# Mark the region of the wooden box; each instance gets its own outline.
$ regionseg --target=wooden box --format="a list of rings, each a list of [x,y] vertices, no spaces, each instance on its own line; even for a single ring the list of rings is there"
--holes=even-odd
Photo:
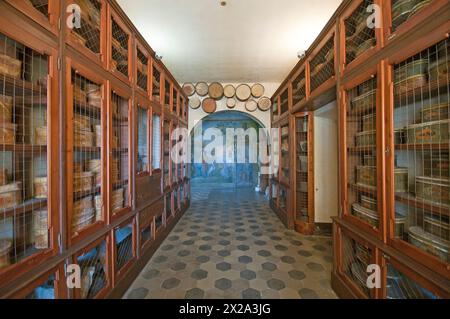
[[[47,126],[43,126],[41,127],[37,127],[35,130],[35,142],[34,140],[35,145],[41,145],[39,146],[47,145]]]
[[[418,60],[414,60],[414,61],[403,65],[399,67],[395,70],[395,77],[394,79],[395,83],[401,82],[402,80],[412,78],[418,76],[424,77],[427,72],[428,66],[428,59],[419,59]]]
[[[11,241],[10,241],[2,239],[0,241],[0,269],[6,268],[6,267],[10,266],[10,254],[12,249],[12,245]]]
[[[76,104],[85,105],[87,101],[86,92],[79,87],[79,86],[75,84],[73,87],[73,97],[74,101]],[[75,115],[75,119],[77,116],[78,115]],[[75,32],[71,34],[76,34]],[[80,116],[79,114],[78,116]]]
[[[93,206],[93,199],[90,195],[74,203],[73,211],[72,224],[72,231],[78,231],[93,223],[95,215],[95,210]]]
[[[365,113],[372,110],[376,108],[376,96],[377,90],[375,89],[358,96],[351,101],[352,108],[352,112],[360,114]]]
[[[429,201],[443,204],[450,205],[450,186],[449,179],[443,179],[421,176],[416,176],[416,197],[425,200]]]
[[[432,122],[443,120],[449,118],[449,105],[448,101],[443,103],[435,104],[430,106],[424,107],[420,110],[420,113],[421,123]]]
[[[16,124],[6,123],[0,123],[0,144],[11,145],[17,144],[16,143],[16,134],[17,126]]]
[[[355,142],[357,147],[371,146],[375,146],[376,144],[376,131],[368,131],[366,132],[361,132],[356,134],[355,139],[356,140]]]
[[[38,178],[34,178],[34,197],[40,199],[46,199],[48,195],[48,182],[47,177],[36,177]]]
[[[75,192],[88,192],[92,190],[94,185],[93,186],[94,179],[93,181],[94,175],[94,174],[90,172],[82,172],[80,173],[74,173],[73,190]]]
[[[366,208],[356,203],[352,205],[352,215],[353,215],[364,221],[368,223],[372,226],[374,227],[378,227],[379,225],[379,217],[377,212]]]
[[[377,211],[378,210],[377,207],[378,206],[377,199],[373,198],[363,195],[361,195],[361,206],[365,208],[373,211]]]
[[[13,121],[12,120],[13,98],[9,96],[3,95],[0,94],[0,126],[2,122],[3,123],[10,123]]]
[[[410,227],[408,235],[409,241],[411,244],[437,257],[446,262],[450,262],[450,242],[442,239],[432,234],[426,232],[420,227]]]
[[[445,56],[439,60],[430,64],[429,67],[429,76],[430,82],[438,82],[439,84],[443,84],[448,83],[449,74],[449,70],[448,66],[449,62],[449,55],[445,53],[442,53],[446,55]]]
[[[375,187],[377,186],[377,171],[376,167],[372,166],[356,166],[356,174],[357,178],[356,182],[361,185]],[[408,169],[400,168],[395,168],[395,193],[406,193],[408,189]]]
[[[8,76],[15,78],[20,78],[21,76],[22,66],[22,62],[18,60],[7,55],[1,54],[0,55],[0,74]]]
[[[449,219],[444,217],[442,217],[435,215],[430,214],[424,216],[424,229],[425,231],[441,238],[442,239],[446,240],[450,240],[450,228]]]
[[[74,145],[77,147],[93,147],[94,145],[94,133],[87,131],[76,131],[74,135]]]
[[[113,190],[112,197],[112,210],[113,212],[121,209],[124,207],[124,190],[125,189],[121,188],[114,191]]]
[[[413,125],[407,127],[407,141],[409,144],[432,143],[443,143],[449,141],[450,131],[450,119],[445,120],[437,121]]]
[[[16,183],[7,184],[9,185],[0,186],[0,209],[12,208],[13,207],[19,205],[22,201],[22,183],[20,182],[14,182]]]
[[[411,76],[401,80],[395,82],[395,90],[396,94],[401,95],[415,90],[419,90],[427,85],[427,79],[425,74],[419,74],[417,75]]]
[[[450,176],[449,166],[450,166],[448,154],[447,155],[436,153],[438,154],[432,154],[428,153],[424,155],[424,175],[428,177],[445,178],[449,178]]]
[[[73,124],[75,133],[76,132],[83,131],[92,132],[91,119],[90,117],[78,114],[75,114]]]

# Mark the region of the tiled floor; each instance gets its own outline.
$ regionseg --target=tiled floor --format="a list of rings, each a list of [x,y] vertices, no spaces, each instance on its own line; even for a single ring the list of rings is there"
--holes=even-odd
[[[305,237],[286,229],[269,207],[265,199],[250,190],[217,189],[207,188],[198,189],[192,188],[192,194],[203,192],[204,200],[192,200],[191,207],[148,264],[126,294],[125,298],[139,299],[144,298],[206,299],[211,298],[227,299],[280,298],[337,298],[330,286],[330,276],[332,263],[331,250],[331,239],[326,237]]]

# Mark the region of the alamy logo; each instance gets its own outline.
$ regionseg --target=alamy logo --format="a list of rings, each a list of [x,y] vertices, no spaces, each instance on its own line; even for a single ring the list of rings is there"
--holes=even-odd
[[[79,265],[75,264],[69,264],[71,265],[67,265],[66,271],[67,275],[66,284],[69,289],[80,289],[81,287],[81,269]]]
[[[67,6],[66,12],[69,13],[67,20],[67,25],[69,29],[75,29],[73,28],[80,29],[81,27],[81,9],[79,5],[75,4],[70,4],[72,5]]]
[[[381,11],[382,13],[380,6],[379,6],[375,4],[372,4],[367,7],[367,13],[370,13],[370,15],[366,20],[368,28],[372,29],[377,28],[381,28],[382,24],[382,16]]]
[[[381,288],[381,268],[380,266],[375,264],[370,264],[372,265],[368,265],[366,271],[368,275],[366,283],[366,286],[370,289],[377,289]]]

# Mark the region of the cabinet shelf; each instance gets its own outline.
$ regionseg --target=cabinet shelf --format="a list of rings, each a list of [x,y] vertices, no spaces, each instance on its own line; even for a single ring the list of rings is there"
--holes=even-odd
[[[439,204],[424,200],[418,199],[412,194],[401,193],[397,193],[395,196],[395,200],[406,205],[410,205],[423,210],[428,211],[432,213],[441,214],[448,216],[450,216],[450,206]]]
[[[96,186],[89,191],[85,191],[77,192],[73,194],[74,200],[78,200],[82,198],[95,195],[101,192],[101,186]]]
[[[74,146],[74,151],[77,152],[92,153],[96,153],[101,151],[101,147],[88,147]]]
[[[358,192],[369,194],[373,196],[376,196],[377,194],[377,188],[375,187],[367,186],[359,184],[349,183],[348,186],[351,189]]]
[[[439,150],[449,150],[449,143],[428,143],[424,144],[399,144],[395,145],[395,149],[398,150],[416,150],[420,151]]]
[[[29,213],[32,213],[33,211],[40,210],[46,207],[47,207],[47,199],[32,199],[24,202],[16,206],[2,210],[0,210],[0,214],[5,218],[8,218]]]
[[[436,81],[438,80],[429,82],[425,85],[418,88],[411,87],[410,89],[404,92],[400,93],[396,93],[394,96],[395,108],[404,106],[404,101],[410,101],[411,104],[414,101],[419,101],[426,97],[428,98],[431,97],[446,93],[448,90],[448,83],[445,81]]]
[[[47,151],[47,147],[46,145],[38,146],[40,145],[20,144],[16,144],[12,145],[8,144],[0,144],[0,151],[13,152],[18,153],[34,153],[32,154],[39,153],[46,153]]]
[[[47,88],[41,85],[37,84],[18,78],[11,77],[11,76],[0,73],[0,87],[5,89],[1,91],[9,95],[23,96],[25,92],[26,95],[30,94],[30,93],[47,95]],[[25,100],[29,97],[24,97]]]

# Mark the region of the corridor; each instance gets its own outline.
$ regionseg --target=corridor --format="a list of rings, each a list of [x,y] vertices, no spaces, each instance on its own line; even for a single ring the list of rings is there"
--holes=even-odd
[[[147,265],[125,295],[128,299],[159,299],[163,298],[190,299],[261,299],[337,298],[330,286],[330,279],[332,264],[332,243],[329,237],[305,237],[293,231],[287,230],[270,208],[265,198],[250,189],[225,188],[216,184],[192,188],[193,199],[190,208]]]

